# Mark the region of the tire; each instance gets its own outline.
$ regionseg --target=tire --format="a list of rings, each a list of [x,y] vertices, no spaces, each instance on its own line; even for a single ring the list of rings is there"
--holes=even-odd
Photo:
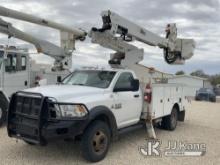
[[[162,126],[164,129],[172,131],[175,130],[175,129],[177,125],[178,116],[178,112],[176,107],[173,107],[171,114],[168,116],[163,117],[162,122]]]
[[[5,123],[7,115],[6,106],[4,103],[0,103],[0,127]]]
[[[212,98],[214,99],[210,99],[210,101],[215,103],[216,102],[216,98]]]
[[[82,154],[84,158],[88,161],[93,162],[97,162],[105,158],[106,155],[108,151],[110,143],[110,131],[109,127],[105,122],[99,121],[98,120],[93,122],[92,122],[88,128],[85,131],[82,138],[82,145],[81,143],[82,150]]]

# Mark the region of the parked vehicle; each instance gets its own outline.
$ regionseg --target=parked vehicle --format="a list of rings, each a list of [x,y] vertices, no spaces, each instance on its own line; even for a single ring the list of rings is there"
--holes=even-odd
[[[195,100],[207,101],[216,102],[216,95],[213,89],[204,88],[200,88],[196,93]]]
[[[133,71],[125,69],[111,69],[107,70],[79,70],[74,72],[64,79],[60,84],[54,85],[31,88],[16,93],[12,96],[8,113],[8,136],[21,139],[30,144],[37,144],[44,145],[55,139],[67,139],[76,137],[82,139],[82,150],[84,158],[90,161],[98,161],[104,158],[107,153],[111,140],[117,139],[120,134],[139,128],[144,128],[146,123],[146,118],[150,117],[146,107],[151,107],[152,115],[152,121],[156,123],[161,123],[164,128],[170,130],[174,130],[177,125],[177,121],[184,121],[187,100],[184,91],[184,86],[176,84],[152,84],[151,88],[147,88],[151,91],[144,96],[143,94],[144,90],[139,86],[139,81]]]
[[[20,90],[32,87],[39,85],[44,85],[40,82],[44,82],[44,84],[54,84],[57,82],[57,78],[61,76],[62,77],[66,76],[68,72],[64,71],[60,71],[54,72],[48,71],[44,71],[39,68],[39,70],[33,70],[31,66],[30,59],[30,57],[27,49],[19,49],[14,46],[10,46],[7,50],[4,46],[0,46],[0,126],[3,124],[6,119],[7,111],[11,94],[19,90]],[[7,54],[4,53],[7,51]]]
[[[220,87],[215,87],[214,90],[215,95],[216,93],[216,96],[220,96]]]

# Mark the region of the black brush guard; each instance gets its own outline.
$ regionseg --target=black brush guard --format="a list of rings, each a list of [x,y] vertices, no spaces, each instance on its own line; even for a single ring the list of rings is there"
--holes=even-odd
[[[8,119],[7,128],[9,137],[15,137],[31,143],[39,144],[44,145],[45,141],[41,135],[41,133],[42,127],[47,118],[48,114],[47,109],[47,98],[46,98],[39,94],[35,93],[18,92],[14,94],[13,93],[9,106],[8,115]]]

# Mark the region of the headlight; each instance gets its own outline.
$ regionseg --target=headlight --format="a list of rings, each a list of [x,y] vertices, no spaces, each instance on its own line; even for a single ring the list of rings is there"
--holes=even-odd
[[[54,107],[56,111],[56,118],[66,118],[81,117],[85,116],[88,113],[86,107],[82,105],[66,104],[55,104],[55,107]]]

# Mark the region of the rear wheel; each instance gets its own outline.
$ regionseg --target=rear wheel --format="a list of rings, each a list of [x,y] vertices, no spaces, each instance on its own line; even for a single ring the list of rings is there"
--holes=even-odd
[[[178,112],[176,107],[173,107],[171,114],[169,116],[165,116],[162,120],[162,124],[163,128],[164,128],[168,130],[175,130],[175,129],[177,125],[178,116]]]
[[[215,98],[211,98],[210,101],[212,102],[216,102],[216,98],[214,97]]]
[[[5,107],[4,103],[0,103],[0,126],[2,126],[6,120],[7,113],[6,110],[6,105]]]
[[[92,162],[96,162],[102,160],[106,155],[108,151],[110,142],[110,132],[109,128],[107,124],[101,121],[94,121],[86,130],[83,136],[82,141],[82,151],[83,157],[87,160]]]

